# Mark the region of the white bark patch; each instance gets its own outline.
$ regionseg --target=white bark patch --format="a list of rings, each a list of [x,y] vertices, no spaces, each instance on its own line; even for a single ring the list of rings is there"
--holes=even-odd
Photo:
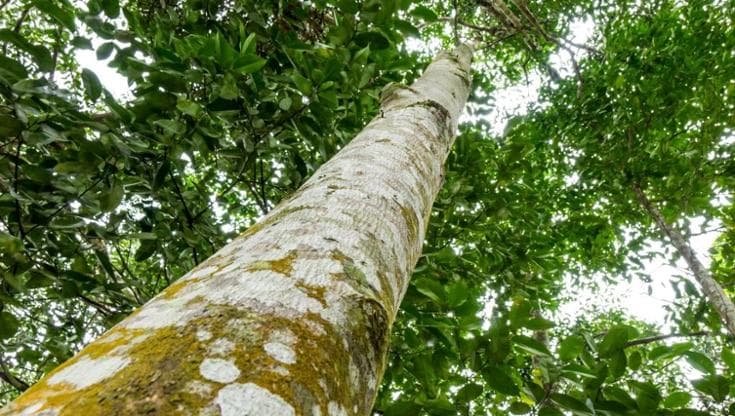
[[[280,362],[287,364],[294,364],[296,361],[296,354],[294,350],[290,347],[282,343],[278,342],[269,342],[264,345],[264,348],[268,355]]]
[[[199,341],[202,342],[208,341],[212,336],[211,332],[204,330],[199,330],[196,332],[196,336]]]
[[[208,350],[210,354],[220,356],[225,356],[229,354],[234,350],[235,344],[231,341],[225,338],[220,338],[210,343]]]
[[[130,363],[130,359],[125,357],[113,356],[96,359],[92,359],[87,357],[83,357],[73,364],[55,373],[48,378],[47,382],[49,385],[60,384],[69,384],[74,386],[78,389],[86,388],[114,375]]]
[[[214,403],[220,407],[221,416],[261,416],[265,415],[274,416],[295,416],[295,410],[291,405],[279,396],[253,383],[241,384],[237,383],[228,385],[220,390]]]
[[[347,412],[345,408],[341,405],[335,401],[331,401],[328,405],[328,416],[347,416]]]
[[[199,380],[192,380],[186,384],[185,391],[194,394],[205,397],[209,397],[213,389],[213,385],[209,383],[203,382]]]
[[[240,371],[232,360],[227,360],[215,358],[205,358],[199,366],[200,373],[205,379],[220,383],[230,383],[236,380],[240,375]]]
[[[42,402],[34,403],[34,404],[27,407],[18,415],[21,416],[39,415],[38,409],[39,411],[43,406],[45,402],[46,401],[40,401]],[[58,413],[58,411],[56,410],[52,410],[55,412],[54,415]]]

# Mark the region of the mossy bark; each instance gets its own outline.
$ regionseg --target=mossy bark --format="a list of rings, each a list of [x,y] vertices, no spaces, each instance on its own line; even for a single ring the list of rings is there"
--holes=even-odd
[[[433,201],[442,183],[442,167],[454,138],[459,118],[469,92],[471,48],[462,45],[451,52],[442,52],[411,87],[399,88],[383,100],[380,114],[348,145],[326,164],[295,194],[250,229],[39,382],[2,411],[1,415],[102,415],[125,414],[196,415],[369,415],[385,365],[390,329],[419,255]]]

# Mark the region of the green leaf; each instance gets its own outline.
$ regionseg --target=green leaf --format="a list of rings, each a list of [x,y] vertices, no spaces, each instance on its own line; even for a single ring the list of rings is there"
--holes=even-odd
[[[532,409],[528,404],[521,402],[516,401],[518,402],[513,402],[509,408],[510,413],[516,415],[522,415],[530,413]]]
[[[280,108],[285,111],[287,111],[291,108],[292,102],[292,101],[290,97],[285,97],[279,101],[279,108]]]
[[[24,66],[17,61],[0,55],[0,81],[4,77],[8,84],[13,84],[20,80],[28,77],[28,74]]]
[[[663,400],[663,405],[668,408],[678,408],[682,407],[686,405],[691,401],[692,397],[690,393],[683,391],[677,391],[668,395],[664,401]]]
[[[120,9],[119,0],[101,0],[101,5],[102,9],[107,16],[111,18],[116,18],[120,13]]]
[[[136,262],[141,262],[151,257],[155,253],[157,246],[156,240],[140,240],[140,247],[136,250],[134,258]]]
[[[417,290],[419,292],[427,297],[436,303],[442,305],[446,296],[443,285],[434,279],[425,277],[414,280],[414,286]]]
[[[521,335],[515,335],[512,340],[515,345],[523,350],[535,355],[551,356],[551,355],[547,347],[542,343],[530,337],[525,336]]]
[[[88,97],[92,100],[97,100],[100,96],[102,92],[102,87],[100,82],[96,74],[90,70],[86,68],[82,70],[82,80]]]
[[[654,414],[662,399],[661,395],[657,388],[653,384],[634,381],[629,381],[630,386],[636,391],[636,402],[640,411],[644,414]]]
[[[632,370],[634,371],[639,369],[642,363],[642,356],[640,352],[638,351],[633,351],[628,357],[628,367]]]
[[[167,158],[159,167],[156,172],[156,174],[152,183],[152,190],[155,191],[161,188],[168,174],[170,164]]]
[[[115,44],[112,42],[106,42],[99,46],[96,51],[96,55],[97,59],[102,61],[105,60],[110,57],[115,48]]]
[[[423,20],[426,22],[433,22],[437,21],[438,17],[434,11],[429,8],[425,6],[418,6],[409,12],[410,14]]]
[[[723,361],[732,372],[735,372],[735,353],[728,345],[724,345],[722,349],[721,357]]]
[[[397,401],[392,403],[386,408],[384,409],[383,414],[386,416],[398,416],[415,415],[420,413],[422,409],[422,406],[412,401]]]
[[[456,397],[456,401],[460,403],[466,403],[471,401],[481,395],[484,389],[481,385],[474,383],[470,383],[465,385],[457,392]]]
[[[564,413],[554,407],[548,406],[544,406],[539,410],[538,415],[539,416],[564,416]]]
[[[514,396],[519,395],[520,391],[513,378],[498,366],[490,365],[482,371],[482,375],[488,386],[498,392],[510,396]]]
[[[124,194],[124,189],[122,185],[116,182],[110,189],[105,192],[100,200],[100,206],[102,210],[108,212],[113,210],[118,207],[123,198]]]
[[[93,46],[90,40],[90,39],[83,37],[79,36],[75,36],[72,40],[71,43],[76,49],[93,50]]]
[[[71,31],[73,32],[76,30],[75,17],[73,13],[67,10],[61,8],[56,4],[65,4],[57,1],[53,2],[49,0],[33,0],[32,2],[39,10],[48,15]]]
[[[364,32],[359,34],[355,36],[354,41],[358,46],[363,47],[370,46],[374,50],[383,50],[389,48],[391,45],[391,43],[382,33],[374,31],[369,32]]]
[[[536,317],[526,321],[522,325],[523,327],[534,331],[547,330],[554,327],[554,323],[549,320],[540,317]]]
[[[0,137],[5,138],[10,138],[15,137],[22,132],[24,128],[24,124],[18,120],[14,117],[0,113]]]
[[[685,354],[687,362],[691,365],[696,369],[704,373],[710,374],[714,374],[716,371],[714,362],[705,355],[701,353],[694,351],[687,351]]]
[[[555,393],[550,395],[551,400],[560,406],[571,411],[576,414],[580,414],[584,415],[593,414],[590,410],[584,403],[577,399],[569,395],[559,393]]]
[[[622,325],[611,327],[603,339],[598,346],[598,351],[601,357],[609,357],[615,352],[622,349],[629,340],[629,327]]]
[[[219,96],[227,100],[233,100],[239,97],[240,92],[235,77],[228,73],[225,76],[220,86],[219,92]]]
[[[186,125],[180,121],[174,120],[162,119],[154,121],[154,125],[161,127],[166,134],[170,136],[178,136],[183,134],[186,130]]]
[[[461,305],[469,299],[470,295],[468,287],[466,283],[463,280],[459,280],[449,285],[447,289],[447,303],[449,307],[455,308]]]
[[[309,96],[312,92],[312,86],[311,81],[301,75],[295,72],[291,77],[298,90],[302,92],[305,95]]]
[[[621,350],[615,350],[609,360],[609,366],[611,375],[616,379],[622,377],[625,373],[627,366],[627,357],[624,350],[620,349]]]
[[[728,379],[720,375],[708,375],[701,379],[692,381],[692,384],[695,389],[712,397],[716,402],[723,402],[729,393],[730,385]]]
[[[267,62],[267,60],[263,59],[256,55],[246,55],[240,57],[236,59],[233,65],[234,70],[235,70],[242,74],[249,74],[254,73],[260,70]]]
[[[8,339],[15,335],[18,330],[19,326],[19,322],[17,318],[11,313],[3,310],[0,314],[0,340]]]
[[[196,119],[200,114],[202,109],[201,105],[182,97],[178,97],[176,108],[183,113],[188,115]]]
[[[585,344],[585,340],[580,336],[575,335],[565,338],[560,344],[559,351],[559,355],[560,359],[567,361],[571,361],[581,354],[584,349]]]
[[[51,71],[54,67],[54,62],[51,53],[44,47],[32,44],[19,34],[9,29],[0,29],[0,42],[8,42],[13,44],[20,49],[30,54],[40,71],[45,72]]]

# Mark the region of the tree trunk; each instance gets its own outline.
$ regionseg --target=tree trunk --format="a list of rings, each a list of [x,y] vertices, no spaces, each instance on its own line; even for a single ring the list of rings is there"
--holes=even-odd
[[[418,258],[432,204],[443,180],[443,165],[452,144],[460,115],[470,90],[470,64],[472,48],[463,44],[451,52],[441,52],[412,87],[391,85],[381,97],[380,114],[331,160],[323,165],[298,191],[251,228],[40,381],[11,404],[0,414],[99,415],[131,414],[260,416],[273,415],[369,415],[384,369],[390,329]]]
[[[666,235],[679,253],[684,259],[695,278],[699,283],[704,294],[710,304],[720,316],[730,334],[735,335],[735,306],[732,301],[723,290],[721,286],[712,277],[707,268],[703,266],[691,248],[688,243],[680,233],[666,222],[659,210],[652,204],[643,191],[638,183],[633,183],[633,189],[639,202],[646,211],[652,217],[662,233]]]

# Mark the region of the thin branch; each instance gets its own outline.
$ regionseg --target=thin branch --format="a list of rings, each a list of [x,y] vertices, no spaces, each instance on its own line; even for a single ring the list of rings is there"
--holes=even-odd
[[[18,137],[18,142],[16,150],[14,168],[14,181],[13,186],[15,194],[14,196],[15,202],[15,211],[18,223],[18,227],[19,235],[23,241],[25,240],[26,234],[23,225],[22,211],[19,198],[18,190],[19,174],[19,170],[21,159],[20,153],[21,155],[22,140]]]
[[[661,335],[654,336],[643,338],[638,339],[627,342],[624,346],[624,348],[647,344],[672,338],[689,337],[699,337],[711,335],[709,331],[699,331],[695,332],[686,334],[676,333]]]
[[[13,30],[15,33],[19,33],[23,23],[25,20],[29,12],[32,7],[33,6],[29,5],[22,11],[21,15],[18,20],[17,20]]]
[[[67,208],[72,201],[77,200],[83,197],[84,195],[95,187],[107,177],[104,174],[94,182],[87,188],[73,199],[70,200],[61,205],[61,206],[46,218],[49,222],[52,219],[62,211]],[[27,230],[26,234],[29,234],[42,224],[36,224],[28,230]]]
[[[0,373],[0,379],[1,379],[9,384],[19,391],[22,392],[26,390],[30,387],[29,383],[22,380],[13,375],[7,367],[1,356],[0,358],[0,367],[2,370]]]
[[[179,199],[182,204],[184,209],[184,213],[188,224],[188,228],[193,231],[194,218],[191,213],[189,209],[183,196],[177,181],[173,174],[169,164],[168,171],[169,175],[174,185],[175,190]],[[190,246],[192,248],[192,252],[195,264],[199,264],[198,253],[196,247]]]

